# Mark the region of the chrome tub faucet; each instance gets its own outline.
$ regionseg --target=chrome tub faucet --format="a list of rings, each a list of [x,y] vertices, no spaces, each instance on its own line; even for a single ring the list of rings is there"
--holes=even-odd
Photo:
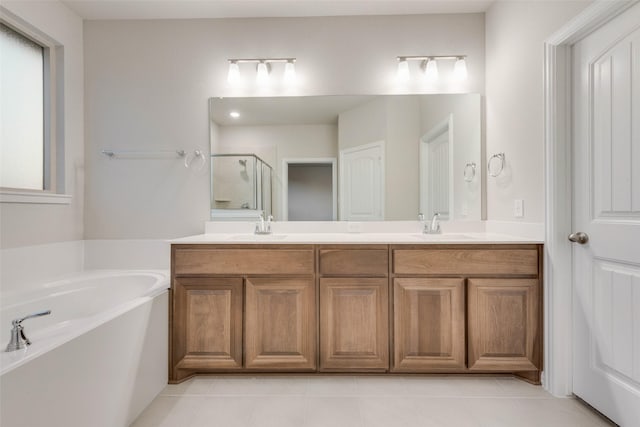
[[[24,329],[21,323],[25,320],[33,318],[52,314],[50,309],[45,311],[39,312],[31,314],[19,319],[14,319],[12,322],[11,339],[7,346],[5,351],[8,352],[19,350],[31,345],[31,341],[25,336]]]

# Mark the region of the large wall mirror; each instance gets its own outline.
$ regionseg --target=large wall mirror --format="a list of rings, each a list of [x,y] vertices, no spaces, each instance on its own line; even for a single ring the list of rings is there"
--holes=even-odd
[[[429,217],[438,211],[444,220],[481,220],[482,210],[481,123],[481,97],[477,94],[448,94],[442,95],[321,96],[258,98],[210,98],[212,219],[254,219],[262,212],[279,220],[415,220],[420,212]]]

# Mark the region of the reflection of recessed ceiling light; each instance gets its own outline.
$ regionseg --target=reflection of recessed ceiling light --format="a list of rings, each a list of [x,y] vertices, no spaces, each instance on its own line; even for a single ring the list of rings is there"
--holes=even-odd
[[[229,116],[233,118],[238,118],[240,117],[240,113],[236,111],[233,111],[229,113]]]

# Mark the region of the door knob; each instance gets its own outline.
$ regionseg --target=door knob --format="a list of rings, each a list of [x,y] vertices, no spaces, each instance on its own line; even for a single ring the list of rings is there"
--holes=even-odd
[[[582,244],[586,244],[589,240],[589,236],[586,233],[582,232],[575,232],[577,233],[573,233],[568,236],[569,241],[576,243]]]

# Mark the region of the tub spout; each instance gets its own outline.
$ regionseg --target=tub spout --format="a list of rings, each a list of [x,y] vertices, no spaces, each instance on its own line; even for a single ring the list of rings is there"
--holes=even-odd
[[[7,346],[5,351],[8,352],[14,351],[25,348],[26,346],[31,345],[31,343],[24,333],[24,329],[21,323],[25,320],[36,317],[38,317],[52,314],[50,309],[45,311],[39,312],[31,314],[19,319],[14,319],[12,322],[11,339]]]

